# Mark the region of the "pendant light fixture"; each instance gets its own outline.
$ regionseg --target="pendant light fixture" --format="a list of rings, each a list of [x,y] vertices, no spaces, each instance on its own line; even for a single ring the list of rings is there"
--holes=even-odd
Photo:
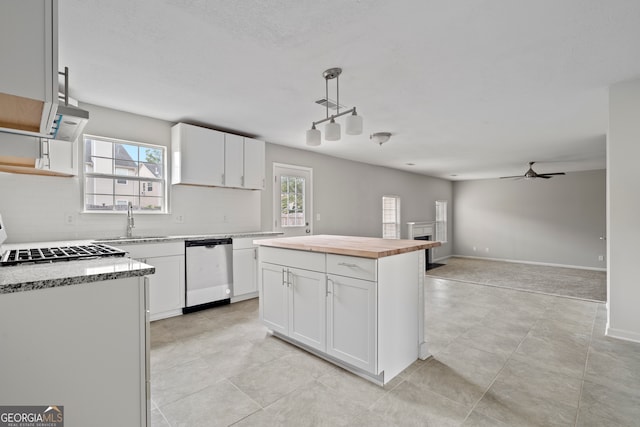
[[[325,126],[325,140],[330,141],[336,141],[341,139],[341,125],[334,120],[338,117],[349,114],[346,119],[346,134],[351,135],[357,135],[362,134],[363,124],[362,116],[357,115],[356,107],[340,112],[339,95],[339,76],[342,72],[342,68],[329,68],[322,73],[325,80],[326,108],[326,118],[313,122],[311,128],[306,133],[306,144],[310,146],[319,146],[321,143],[321,134],[320,130],[316,129],[316,125],[326,122],[328,122]],[[329,114],[328,81],[336,79],[336,114],[330,115]]]

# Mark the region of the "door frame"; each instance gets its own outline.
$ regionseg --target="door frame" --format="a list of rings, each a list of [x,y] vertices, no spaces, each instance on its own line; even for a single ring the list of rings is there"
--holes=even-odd
[[[310,232],[309,235],[314,235],[313,198],[313,168],[309,167],[273,162],[272,169],[273,184],[272,199],[273,206],[272,213],[272,223],[274,224],[273,229],[275,232],[277,227],[276,222],[280,217],[280,203],[275,201],[280,199],[281,192],[280,188],[277,184],[277,179],[276,168],[284,168],[305,171],[309,173],[309,191],[305,196],[309,201],[309,212],[308,219]]]

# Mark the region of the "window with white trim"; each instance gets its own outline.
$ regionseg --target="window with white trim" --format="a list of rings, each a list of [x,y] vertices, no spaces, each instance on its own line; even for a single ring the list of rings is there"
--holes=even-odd
[[[166,156],[166,147],[142,143],[95,136],[84,135],[84,212],[126,212],[128,203],[132,203],[134,211],[141,212],[156,212],[167,213]]]
[[[436,212],[436,219],[435,240],[443,243],[447,242],[447,200],[439,200],[435,202]]]
[[[382,196],[382,237],[389,239],[400,239],[400,197],[396,196]]]

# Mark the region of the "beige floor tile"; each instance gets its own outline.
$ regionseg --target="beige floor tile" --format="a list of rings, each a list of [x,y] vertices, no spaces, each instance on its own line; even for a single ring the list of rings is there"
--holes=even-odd
[[[406,380],[421,389],[428,390],[443,396],[456,402],[462,405],[469,410],[480,399],[495,377],[495,373],[491,372],[485,371],[482,366],[468,364],[461,370],[448,366],[434,358],[411,375]]]
[[[160,410],[156,409],[152,409],[150,414],[151,418],[150,421],[151,427],[170,427],[170,425],[163,415]]]
[[[404,381],[372,406],[371,412],[383,420],[384,425],[393,426],[460,426],[469,411],[463,406],[438,394],[422,389],[408,381]]]
[[[254,401],[240,391],[227,380],[223,380],[202,390],[162,407],[162,411],[171,426],[180,427],[202,427],[227,426],[242,419],[256,411],[260,410],[260,406]]]
[[[197,392],[221,380],[221,378],[211,373],[209,366],[206,362],[199,358],[192,361],[180,364],[159,372],[152,373],[151,382],[151,392],[152,398],[161,409],[166,405],[182,398],[186,396]]]
[[[284,358],[280,358],[259,366],[250,368],[239,374],[228,379],[245,393],[260,404],[263,408],[267,406],[304,385],[314,381],[314,376],[302,367],[288,362]]]
[[[580,415],[581,421],[585,426],[593,417],[610,421],[612,425],[636,426],[640,424],[640,394],[631,394],[621,390],[615,389],[588,381],[584,381],[580,406]]]
[[[504,423],[488,416],[482,414],[476,411],[473,411],[462,424],[463,427],[513,427],[512,425]]]

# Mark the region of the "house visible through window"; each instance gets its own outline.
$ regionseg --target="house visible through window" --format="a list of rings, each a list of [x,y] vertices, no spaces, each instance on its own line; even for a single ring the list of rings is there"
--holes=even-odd
[[[400,198],[397,196],[382,196],[382,237],[390,239],[400,239]]]
[[[435,240],[445,243],[447,242],[447,200],[440,200],[435,202],[436,212],[436,219]]]
[[[306,218],[304,209],[305,203],[305,178],[297,176],[286,176],[284,174],[281,178],[281,223],[282,227],[296,227],[305,226],[306,222]]]
[[[84,209],[88,212],[126,211],[128,203],[131,202],[135,211],[144,212],[166,212],[166,147],[135,142],[85,135],[84,145]]]

